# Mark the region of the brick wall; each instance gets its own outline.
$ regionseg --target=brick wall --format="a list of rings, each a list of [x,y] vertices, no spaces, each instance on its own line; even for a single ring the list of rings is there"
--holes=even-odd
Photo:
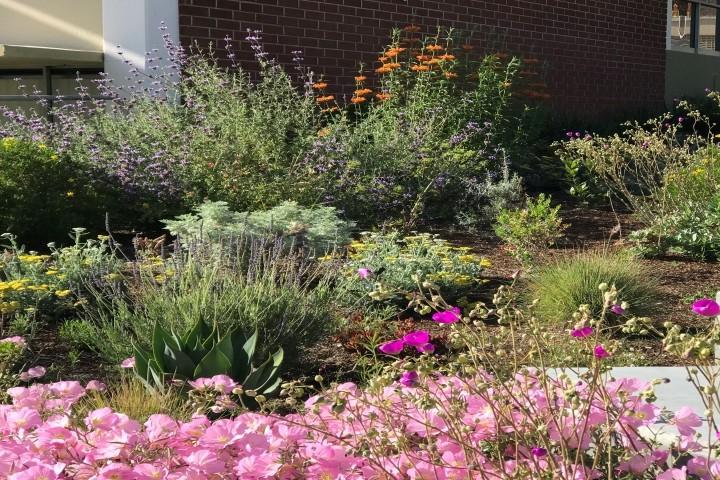
[[[285,63],[290,61],[292,50],[303,50],[306,64],[334,85],[350,86],[360,60],[375,67],[377,54],[386,43],[392,28],[412,24],[421,25],[426,33],[434,32],[437,26],[453,26],[471,34],[473,44],[491,51],[498,49],[543,60],[542,71],[551,93],[550,104],[555,111],[594,118],[635,110],[661,108],[664,90],[666,17],[666,0],[629,1],[625,0],[338,0],[179,0],[181,41],[187,45],[196,43],[205,48],[212,42],[217,48],[219,58],[225,58],[224,37],[229,34],[241,60],[249,61],[253,58],[244,39],[248,28],[262,30],[266,49]]]

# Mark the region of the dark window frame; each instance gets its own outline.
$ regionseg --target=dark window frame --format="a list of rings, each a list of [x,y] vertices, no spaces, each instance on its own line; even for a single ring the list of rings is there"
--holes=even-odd
[[[720,0],[686,0],[692,10],[690,29],[690,44],[689,49],[691,49],[697,54],[707,54],[710,52],[716,52],[720,53]],[[715,30],[715,49],[710,49],[700,47],[700,6],[714,8],[717,12]],[[672,12],[668,21],[672,23]],[[682,48],[681,51],[688,51],[688,48]]]

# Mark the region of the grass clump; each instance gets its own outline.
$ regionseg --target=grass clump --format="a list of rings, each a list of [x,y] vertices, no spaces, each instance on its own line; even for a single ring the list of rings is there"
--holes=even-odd
[[[147,388],[141,381],[133,377],[126,376],[114,383],[106,389],[90,391],[80,402],[76,410],[79,418],[83,418],[92,411],[108,407],[129,417],[141,423],[145,422],[151,415],[162,414],[170,415],[181,421],[188,421],[192,416],[193,410],[185,397],[178,388],[168,388],[161,392]]]
[[[581,252],[576,255],[558,260],[537,269],[531,277],[527,296],[532,300],[537,299],[536,314],[542,320],[550,322],[570,322],[579,305],[588,305],[592,314],[598,317],[603,307],[603,298],[598,289],[601,284],[614,285],[618,291],[619,301],[627,303],[626,315],[646,316],[655,310],[658,294],[655,282],[649,272],[627,252],[595,251]]]

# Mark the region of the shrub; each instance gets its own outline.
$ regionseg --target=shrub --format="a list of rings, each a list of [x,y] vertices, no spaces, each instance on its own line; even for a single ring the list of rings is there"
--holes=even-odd
[[[686,115],[675,120],[668,114],[642,124],[630,122],[622,133],[606,137],[589,135],[565,142],[559,152],[560,158],[577,172],[581,172],[589,181],[602,182],[632,210],[645,227],[631,236],[643,254],[658,255],[673,252],[702,259],[715,259],[720,249],[716,232],[720,222],[720,194],[717,186],[720,175],[718,164],[718,149],[711,134],[714,127],[707,118],[683,104]],[[716,94],[710,94],[710,99],[720,99]]]
[[[81,319],[73,321],[66,328],[66,338],[77,335],[75,341],[100,354],[106,361],[116,364],[133,353],[128,340],[133,337],[143,348],[149,348],[153,326],[157,324],[185,335],[199,320],[215,326],[223,333],[235,327],[248,336],[257,329],[259,333],[258,356],[263,357],[280,347],[286,350],[288,358],[293,358],[297,348],[310,345],[336,328],[337,320],[333,314],[336,297],[331,285],[333,276],[318,270],[306,259],[277,242],[268,246],[267,242],[250,241],[244,244],[246,259],[232,259],[227,252],[221,254],[214,248],[206,258],[197,250],[179,253],[168,260],[153,258],[138,261],[133,268],[135,275],[126,285],[117,284],[109,290],[95,289]]]
[[[287,201],[269,210],[240,213],[230,211],[226,202],[206,202],[195,208],[195,214],[186,214],[178,217],[174,220],[164,220],[167,229],[174,235],[179,235],[182,242],[206,238],[214,243],[242,236],[266,237],[278,236],[286,240],[286,243],[299,247],[304,246],[321,253],[349,243],[349,231],[353,224],[339,219],[334,207],[302,207],[295,202]]]
[[[454,31],[418,38],[411,33],[396,31],[393,40],[381,57],[382,64],[376,71],[379,86],[374,90],[368,87],[367,78],[372,72],[360,72],[350,110],[330,121],[305,157],[303,166],[322,183],[328,200],[340,205],[351,217],[368,221],[399,217],[409,229],[422,217],[450,218],[466,208],[480,209],[486,200],[482,195],[469,199],[470,185],[484,182],[487,175],[500,173],[505,151],[518,163],[522,163],[526,138],[522,125],[527,112],[516,98],[522,61],[494,55],[478,58],[458,47],[464,43],[460,35]],[[416,41],[418,49],[400,46]],[[534,67],[524,66],[529,72]]]
[[[502,209],[496,219],[496,223],[494,227],[495,233],[505,242],[509,245],[514,256],[521,262],[525,264],[532,263],[537,255],[552,245],[561,237],[567,225],[562,223],[562,219],[559,215],[560,206],[551,207],[551,198],[541,194],[535,199],[528,198],[524,208],[511,210],[507,209]]]
[[[471,253],[469,247],[454,247],[438,236],[424,233],[404,237],[398,232],[385,233],[364,233],[360,240],[352,242],[349,247],[349,260],[345,267],[345,275],[351,281],[347,287],[375,300],[397,299],[414,291],[422,281],[428,281],[438,285],[447,296],[452,297],[474,290],[482,283],[481,274],[484,268],[489,264],[487,260]]]
[[[61,241],[70,229],[79,225],[102,225],[104,211],[97,195],[89,186],[91,182],[86,169],[76,160],[70,156],[57,153],[44,144],[0,135],[0,232],[11,232],[20,237],[32,241],[34,246],[43,246],[47,241]]]
[[[658,292],[652,276],[643,265],[633,260],[631,254],[606,251],[590,251],[557,260],[540,268],[531,275],[527,297],[530,301],[537,299],[537,315],[545,321],[563,324],[571,321],[573,314],[579,305],[588,305],[592,314],[598,316],[603,305],[603,299],[598,293],[598,284],[614,285],[623,301],[627,302],[629,315],[646,316],[657,308]]]
[[[16,237],[10,234],[5,234],[0,237],[6,241],[5,250],[0,256],[0,332],[6,325],[6,321],[15,319],[24,314],[31,321],[40,316],[56,316],[72,309],[77,295],[81,294],[87,282],[101,281],[108,276],[116,275],[120,268],[120,264],[109,244],[107,237],[83,240],[84,229],[76,228],[72,236],[74,243],[68,247],[58,248],[51,244],[50,254],[42,254],[32,251],[27,252],[18,245]]]

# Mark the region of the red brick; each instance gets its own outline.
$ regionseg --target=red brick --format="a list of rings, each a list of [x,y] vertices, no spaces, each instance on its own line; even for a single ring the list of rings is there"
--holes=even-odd
[[[181,39],[184,44],[213,42],[220,46],[226,33],[234,38],[239,50],[247,50],[247,44],[238,40],[244,38],[246,28],[264,30],[267,50],[281,61],[289,60],[291,50],[305,50],[305,62],[339,88],[339,93],[349,93],[353,87],[352,78],[360,61],[374,69],[376,53],[388,42],[391,27],[401,27],[409,23],[421,25],[425,33],[434,33],[436,26],[454,27],[468,33],[478,52],[505,51],[542,60],[537,69],[553,95],[552,106],[558,111],[583,114],[599,114],[627,108],[652,108],[663,103],[665,56],[666,0],[629,1],[625,0],[585,0],[578,2],[557,0],[395,0],[179,0]],[[249,51],[238,51],[238,58],[242,60],[253,58]]]

